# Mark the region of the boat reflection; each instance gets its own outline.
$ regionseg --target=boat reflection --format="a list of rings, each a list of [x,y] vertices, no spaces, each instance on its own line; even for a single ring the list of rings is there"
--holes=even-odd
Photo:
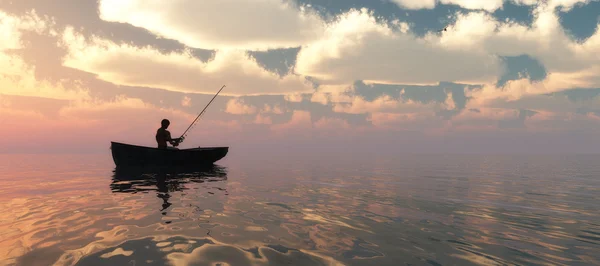
[[[163,200],[161,212],[166,216],[166,210],[172,205],[169,201],[172,192],[183,191],[191,188],[187,184],[193,183],[220,182],[227,180],[227,168],[216,165],[209,166],[166,168],[144,167],[116,167],[113,171],[112,181],[110,186],[112,193],[128,193],[132,194],[141,193],[146,193],[150,191],[157,191],[157,197]],[[228,192],[224,189],[219,189],[224,191],[226,196]]]

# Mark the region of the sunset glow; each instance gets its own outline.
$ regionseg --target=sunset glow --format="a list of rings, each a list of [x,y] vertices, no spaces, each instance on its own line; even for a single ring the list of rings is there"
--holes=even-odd
[[[5,125],[0,134],[0,152],[14,152],[16,146],[36,152],[61,152],[66,138],[72,151],[104,152],[110,141],[127,141],[154,147],[153,135],[162,118],[171,119],[173,135],[180,134],[222,85],[227,85],[183,146],[283,144],[310,143],[317,147],[345,136],[360,145],[407,151],[526,151],[520,143],[529,143],[528,151],[543,148],[555,151],[589,152],[599,148],[600,115],[600,36],[599,23],[569,22],[568,18],[590,5],[589,1],[555,0],[540,5],[535,1],[429,1],[389,0],[386,5],[405,12],[407,16],[390,15],[378,5],[327,11],[306,1],[176,1],[119,1],[101,0],[94,4],[82,4],[78,8],[87,15],[77,15],[37,1],[0,1],[0,121]],[[447,16],[425,22],[409,14],[436,9],[446,12]],[[557,145],[555,149],[541,144],[541,138]],[[461,146],[465,138],[472,138],[473,145]]]

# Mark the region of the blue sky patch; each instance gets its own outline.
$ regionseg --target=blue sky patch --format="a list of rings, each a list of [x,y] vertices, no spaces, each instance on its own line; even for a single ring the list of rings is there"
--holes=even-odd
[[[559,16],[560,23],[567,33],[575,40],[579,42],[584,42],[595,33],[598,27],[600,16],[600,1],[595,0],[586,4],[578,4],[569,10],[565,12],[558,8],[557,9]]]
[[[545,67],[537,60],[533,58],[528,55],[520,55],[518,56],[510,56],[502,57],[505,64],[506,71],[499,79],[497,82],[497,87],[502,87],[509,81],[513,80],[517,80],[525,77],[532,81],[540,81],[546,78],[547,74]]]

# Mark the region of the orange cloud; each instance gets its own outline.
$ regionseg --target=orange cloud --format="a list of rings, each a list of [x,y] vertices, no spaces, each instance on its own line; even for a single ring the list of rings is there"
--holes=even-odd
[[[242,99],[236,98],[228,101],[227,103],[225,112],[233,114],[253,114],[257,112],[257,108],[253,106],[247,105],[246,105]]]

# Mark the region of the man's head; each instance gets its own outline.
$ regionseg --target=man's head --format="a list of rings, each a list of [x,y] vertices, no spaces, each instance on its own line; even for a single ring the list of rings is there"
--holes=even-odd
[[[161,122],[161,126],[166,129],[170,125],[170,121],[167,119],[163,119]]]

